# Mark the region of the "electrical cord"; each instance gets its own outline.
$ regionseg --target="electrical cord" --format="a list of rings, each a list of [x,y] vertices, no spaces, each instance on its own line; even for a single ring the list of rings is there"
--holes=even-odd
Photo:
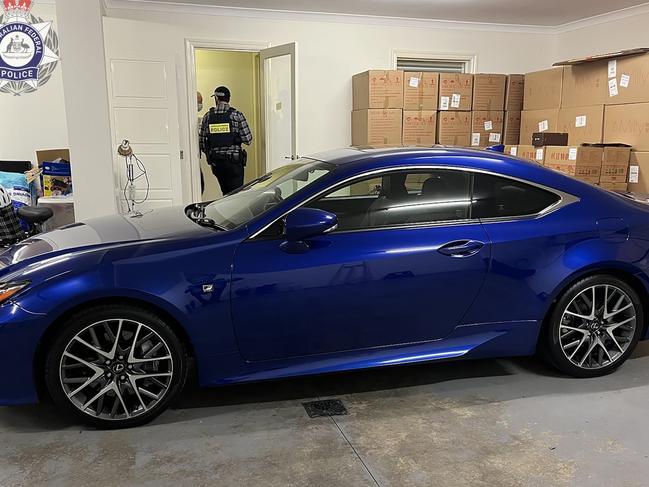
[[[140,205],[149,199],[149,193],[151,189],[151,184],[147,170],[144,164],[133,152],[128,140],[124,140],[117,150],[118,154],[124,157],[124,163],[126,166],[126,177],[127,183],[124,187],[124,199],[128,213],[135,211],[135,205]],[[129,189],[135,190],[134,185],[136,181],[144,176],[146,183],[146,188],[143,199],[137,200],[133,195],[133,199],[129,199]],[[133,160],[135,160],[135,164],[140,172],[136,177],[133,172]]]

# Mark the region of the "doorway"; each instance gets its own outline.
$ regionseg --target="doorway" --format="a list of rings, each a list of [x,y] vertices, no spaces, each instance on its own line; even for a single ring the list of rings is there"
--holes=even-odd
[[[215,50],[216,49],[195,49],[195,67],[197,91],[203,96],[203,109],[198,112],[198,122],[200,127],[200,122],[215,102],[211,96],[215,88],[222,85],[228,87],[231,92],[231,98],[230,105],[243,113],[253,134],[253,140],[250,146],[244,146],[248,154],[248,161],[245,170],[244,183],[260,176],[263,171],[260,148],[262,139],[260,135],[262,131],[259,89],[259,52]],[[200,162],[200,168],[204,181],[204,189],[201,196],[201,201],[208,201],[216,199],[222,196],[218,183],[207,162],[205,155],[201,153]]]
[[[248,152],[248,162],[245,172],[244,182],[254,179],[297,158],[297,124],[296,63],[297,47],[295,43],[271,47],[253,47],[254,43],[242,44],[229,42],[186,39],[189,115],[190,150],[191,170],[190,182],[192,201],[208,201],[221,196],[220,188],[207,163],[205,156],[199,152],[198,138],[200,122],[215,101],[210,97],[216,86],[225,85],[231,90],[231,105],[244,113],[253,133],[253,143],[245,147]],[[203,96],[203,109],[196,113],[196,90]],[[204,180],[205,190],[201,189],[201,174]]]

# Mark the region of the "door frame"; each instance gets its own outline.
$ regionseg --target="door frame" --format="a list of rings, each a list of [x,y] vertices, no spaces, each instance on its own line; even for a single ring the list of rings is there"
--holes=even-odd
[[[197,88],[195,54],[196,49],[231,51],[240,51],[257,53],[271,46],[270,42],[224,40],[200,38],[185,38],[185,64],[187,87],[186,109],[188,124],[188,152],[184,159],[188,161],[187,165],[190,171],[191,202],[201,201],[202,194],[201,190],[199,146],[198,137],[198,129],[195,122],[196,118],[196,96]],[[263,128],[256,137],[259,144],[262,164],[266,164],[263,158],[265,154],[265,136]],[[263,125],[263,112],[261,118]]]

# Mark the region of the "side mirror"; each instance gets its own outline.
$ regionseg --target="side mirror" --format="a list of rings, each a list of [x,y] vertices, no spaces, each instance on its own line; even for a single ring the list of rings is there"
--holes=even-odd
[[[287,215],[285,223],[286,240],[281,246],[282,250],[292,253],[299,253],[307,251],[309,248],[304,240],[327,233],[334,230],[338,224],[337,215],[322,210],[313,208],[298,208]]]

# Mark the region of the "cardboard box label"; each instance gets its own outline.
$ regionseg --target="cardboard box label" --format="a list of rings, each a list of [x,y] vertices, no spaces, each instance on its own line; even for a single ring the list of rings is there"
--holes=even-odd
[[[575,120],[575,127],[585,127],[587,124],[587,119],[586,115],[580,115],[582,116],[577,116]]]
[[[628,88],[630,80],[630,76],[626,74],[622,74],[620,81],[620,87],[624,88]]]
[[[511,147],[510,150],[510,155],[515,156],[517,155],[517,152],[518,148],[516,147]]]
[[[638,183],[639,181],[639,166],[635,165],[631,165],[633,166],[629,166],[629,182],[632,183]]]
[[[568,159],[571,160],[576,160],[577,158],[577,148],[575,147],[571,147],[569,150]]]
[[[501,139],[501,134],[499,133],[490,133],[489,136],[489,142],[499,143]]]
[[[452,94],[451,103],[450,107],[451,106],[453,108],[459,108],[460,104],[461,96],[460,94]]]
[[[609,91],[609,95],[610,97],[614,97],[618,95],[618,90],[616,77],[611,79],[610,78],[608,83]]]
[[[419,78],[415,77],[410,77],[409,80],[409,86],[411,87],[415,87],[415,88],[419,86]]]
[[[474,146],[479,146],[480,144],[480,133],[472,133],[471,141],[471,145]]]
[[[450,97],[446,96],[442,96],[440,99],[440,110],[448,110],[449,108]]]
[[[613,60],[608,61],[608,77],[611,78],[615,78],[617,75],[617,62],[614,58]]]
[[[538,123],[539,132],[543,132],[548,130],[549,126],[549,124],[548,120],[544,120]]]
[[[535,159],[541,161],[543,160],[544,153],[543,148],[538,148],[537,150],[536,148]]]
[[[493,125],[492,121],[489,120],[484,122],[484,127],[485,131],[490,131],[493,129]]]

